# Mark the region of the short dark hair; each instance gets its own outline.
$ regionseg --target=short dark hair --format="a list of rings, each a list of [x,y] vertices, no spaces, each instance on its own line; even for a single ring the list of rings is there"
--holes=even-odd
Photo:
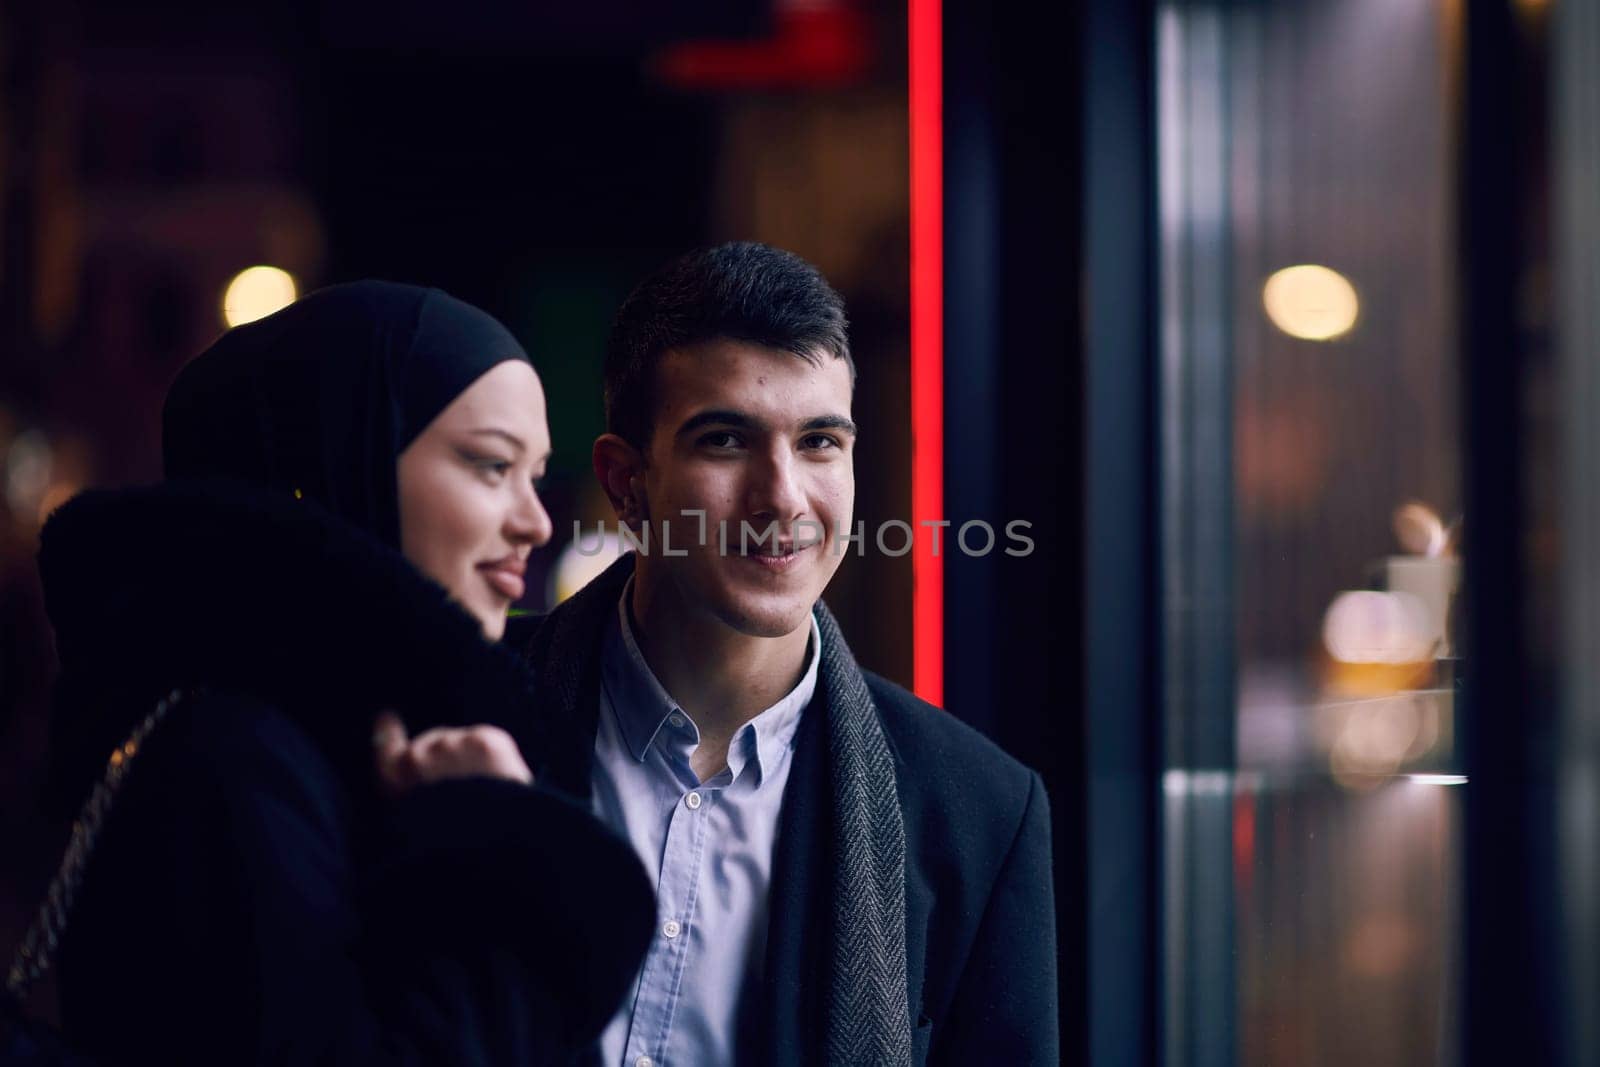
[[[674,260],[636,287],[620,308],[611,330],[605,362],[605,409],[607,428],[642,450],[648,446],[657,402],[657,369],[665,352],[718,339],[738,340],[785,351],[815,364],[828,357],[846,360],[853,384],[856,372],[850,351],[843,300],[813,265],[792,253],[757,242],[733,242],[691,252]]]

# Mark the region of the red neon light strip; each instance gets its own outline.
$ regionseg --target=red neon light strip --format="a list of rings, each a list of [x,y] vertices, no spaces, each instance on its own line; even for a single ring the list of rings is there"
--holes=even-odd
[[[941,0],[909,0],[909,66],[911,338],[910,374],[912,450],[912,514],[917,522],[943,518],[943,354],[942,23]],[[943,703],[944,661],[943,559],[933,555],[931,529],[919,526],[913,561],[913,687],[917,696],[939,706]]]

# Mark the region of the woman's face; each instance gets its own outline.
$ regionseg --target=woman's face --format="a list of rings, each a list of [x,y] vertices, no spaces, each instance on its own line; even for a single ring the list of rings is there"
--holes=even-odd
[[[449,404],[399,456],[397,467],[401,552],[426,575],[443,585],[455,600],[479,620],[488,640],[503,636],[508,608],[523,595],[525,562],[532,549],[551,540],[552,523],[535,490],[551,454],[543,390],[533,367],[521,361],[505,361],[485,373]]]

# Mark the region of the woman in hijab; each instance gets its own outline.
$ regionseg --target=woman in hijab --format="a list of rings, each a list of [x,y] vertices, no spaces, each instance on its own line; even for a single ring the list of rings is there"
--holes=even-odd
[[[57,779],[75,805],[122,773],[109,811],[85,817],[94,848],[75,875],[64,867],[71,904],[59,948],[62,1025],[82,1050],[118,1063],[538,1063],[568,1060],[596,1036],[636,972],[652,923],[651,891],[630,851],[577,806],[528,784],[527,681],[518,660],[495,643],[521,590],[525,557],[552,533],[534,486],[550,453],[542,390],[526,354],[494,319],[438,291],[369,282],[321,290],[269,318],[234,329],[184,369],[165,402],[163,437],[166,482],[154,488],[86,493],[60,509],[44,530],[39,557],[62,667],[53,730]]]

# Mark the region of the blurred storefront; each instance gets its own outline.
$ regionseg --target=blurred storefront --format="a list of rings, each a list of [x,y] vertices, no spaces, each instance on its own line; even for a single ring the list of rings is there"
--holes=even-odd
[[[1089,574],[1109,562],[1148,591],[1133,607],[1091,579],[1085,626],[1126,614],[1123,640],[1088,639],[1089,764],[1102,772],[1088,802],[1088,836],[1117,841],[1089,852],[1090,987],[1106,976],[1111,1011],[1089,1017],[1091,1063],[1241,1064],[1594,1063],[1593,722],[1592,438],[1595,276],[1595,17],[1588,4],[1389,2],[1166,2],[1139,9],[1093,4],[1087,17],[1087,272],[1115,238],[1100,217],[1148,218],[1133,268],[1090,285],[1089,316],[1136,304],[1148,313],[1148,329],[1087,333],[1090,441],[1131,441],[1117,420],[1143,427],[1150,439],[1137,490],[1101,489],[1115,516],[1088,500]],[[1146,920],[1112,919],[1112,885],[1136,876]],[[1096,685],[1121,683],[1144,710],[1137,728],[1096,697]],[[1119,555],[1105,546],[1131,523],[1148,531],[1147,552]],[[1086,461],[1091,486],[1131,467],[1105,452]],[[1130,819],[1149,774],[1160,775],[1160,799]],[[1136,124],[1094,133],[1134,98]]]

